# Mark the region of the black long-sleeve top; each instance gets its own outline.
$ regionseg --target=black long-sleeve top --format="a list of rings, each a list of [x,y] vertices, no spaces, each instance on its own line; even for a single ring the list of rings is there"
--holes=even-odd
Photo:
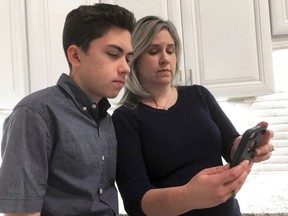
[[[192,177],[205,168],[222,165],[221,155],[230,163],[230,153],[234,139],[239,135],[235,128],[225,114],[211,93],[204,86],[195,85],[187,86],[177,87],[178,93],[177,103],[167,110],[163,110],[155,109],[140,102],[136,109],[132,109],[122,106],[115,110],[112,117],[116,131],[116,136],[118,141],[117,168],[116,180],[123,200],[125,209],[130,216],[134,216],[144,215],[141,206],[141,200],[144,194],[149,190],[153,188],[161,188],[179,186],[187,183]],[[238,203],[235,198],[230,198],[227,202],[218,206],[212,208],[199,210],[192,210],[184,215],[211,215],[216,216],[225,215],[241,215]]]

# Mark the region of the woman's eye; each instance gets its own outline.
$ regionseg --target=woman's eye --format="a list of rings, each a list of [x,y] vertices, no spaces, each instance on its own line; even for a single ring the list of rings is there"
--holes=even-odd
[[[168,49],[165,51],[169,54],[174,54],[175,52],[175,50],[173,49]]]
[[[154,55],[157,54],[158,51],[156,50],[151,50],[148,52],[150,55]]]

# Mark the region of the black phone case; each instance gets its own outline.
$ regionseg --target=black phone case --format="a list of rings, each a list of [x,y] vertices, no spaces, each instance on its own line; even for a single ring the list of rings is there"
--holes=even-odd
[[[245,131],[240,142],[238,147],[235,153],[231,164],[231,168],[238,165],[241,161],[245,160],[249,160],[250,161],[253,159],[255,150],[260,144],[264,137],[265,131],[266,131],[266,127],[261,125],[259,125]]]

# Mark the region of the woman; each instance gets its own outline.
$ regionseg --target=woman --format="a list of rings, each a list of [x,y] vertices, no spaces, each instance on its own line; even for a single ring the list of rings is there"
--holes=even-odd
[[[241,138],[212,95],[206,88],[197,85],[189,86],[173,86],[173,80],[178,71],[178,61],[180,57],[180,41],[174,25],[168,21],[164,21],[157,17],[150,16],[142,18],[138,21],[132,35],[132,43],[134,50],[130,73],[124,95],[120,102],[122,106],[115,110],[113,117],[118,143],[117,174],[116,179],[126,210],[129,215],[202,215],[241,215],[238,203],[234,196],[242,186],[250,171],[252,166],[248,161],[244,161],[237,166],[230,169],[229,164],[222,166],[221,155],[230,163]],[[266,130],[265,139],[257,150],[254,162],[269,159],[273,146],[268,142],[273,135],[272,131]],[[267,126],[266,122],[260,123]]]

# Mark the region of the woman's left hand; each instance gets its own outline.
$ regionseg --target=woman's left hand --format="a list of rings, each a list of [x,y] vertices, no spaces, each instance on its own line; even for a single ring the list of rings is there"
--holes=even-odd
[[[270,142],[270,141],[273,137],[274,136],[274,132],[271,130],[267,129],[265,133],[264,138],[259,147],[255,149],[255,152],[254,157],[252,161],[255,162],[259,162],[267,160],[271,157],[273,150],[274,152],[274,147]],[[266,122],[261,122],[257,124],[260,125],[262,125],[266,127],[268,126],[268,123]]]

